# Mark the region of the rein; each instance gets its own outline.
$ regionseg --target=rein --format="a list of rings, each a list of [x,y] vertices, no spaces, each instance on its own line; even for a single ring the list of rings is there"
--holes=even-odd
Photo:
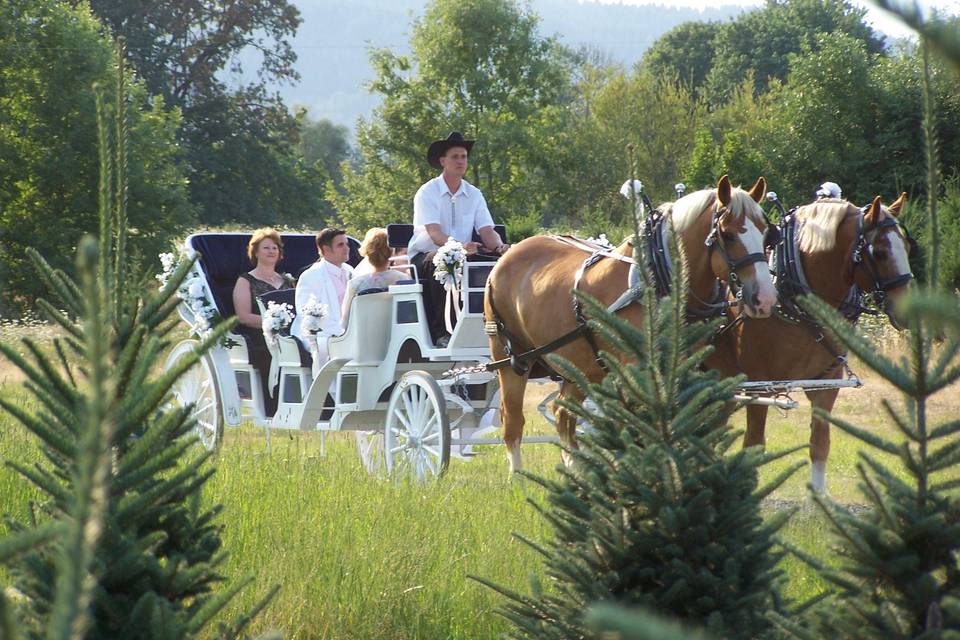
[[[838,366],[847,367],[846,353],[835,346],[819,323],[795,303],[796,296],[813,293],[804,274],[800,258],[798,221],[795,214],[797,208],[793,208],[780,222],[780,239],[773,248],[772,260],[780,302],[778,316],[791,323],[804,325],[812,334],[816,341],[835,359],[816,379],[826,376]],[[909,283],[914,277],[909,273],[885,279],[879,277],[874,261],[872,240],[868,240],[868,236],[875,236],[878,230],[900,226],[895,218],[887,218],[868,230],[864,231],[864,214],[870,207],[864,207],[857,219],[857,238],[851,251],[851,279],[857,268],[865,268],[875,288],[871,293],[886,310],[886,293]],[[824,299],[838,304],[838,310],[851,324],[855,324],[863,313],[874,314],[878,313],[864,306],[863,300],[865,293],[855,282],[841,301]]]
[[[488,280],[487,293],[494,321],[485,323],[485,330],[488,335],[501,335],[504,339],[504,350],[509,357],[485,364],[486,371],[494,371],[509,365],[517,375],[526,375],[534,364],[538,362],[553,374],[552,368],[542,360],[543,356],[582,337],[586,338],[594,352],[600,366],[605,368],[598,356],[599,349],[592,331],[590,331],[579,300],[574,294],[572,303],[577,322],[575,328],[545,345],[517,353],[515,344],[522,342],[508,331],[495,307],[492,285]],[[637,301],[643,295],[633,258],[611,251],[605,246],[588,242],[568,236],[551,236],[552,239],[590,254],[582,263],[575,274],[572,291],[576,291],[586,270],[603,259],[612,259],[629,264],[628,287],[607,309],[611,313],[618,311]]]

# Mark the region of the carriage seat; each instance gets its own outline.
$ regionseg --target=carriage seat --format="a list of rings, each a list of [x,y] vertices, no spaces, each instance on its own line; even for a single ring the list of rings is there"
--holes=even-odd
[[[296,317],[295,294],[296,289],[290,288],[268,292],[257,297],[263,309],[266,309],[269,302],[275,302],[279,304],[288,304],[293,310],[294,317]],[[280,336],[291,338],[296,345],[298,349],[300,360],[300,366],[308,368],[312,367],[312,357],[309,350],[298,337],[291,335],[289,327],[281,332]]]
[[[252,267],[247,255],[247,245],[251,237],[251,233],[203,233],[191,235],[188,239],[189,246],[201,254],[200,265],[214,298],[214,302],[220,315],[225,318],[235,315],[232,297],[235,284],[240,274],[249,271]],[[304,267],[318,260],[315,236],[308,234],[282,234],[284,257],[277,266],[277,272],[296,274]]]
[[[414,225],[396,223],[394,224],[388,224],[386,228],[388,237],[388,243],[391,248],[407,248],[413,235]],[[505,226],[501,224],[495,224],[494,229],[500,237],[502,242],[506,242],[506,235]],[[479,243],[481,240],[478,233],[474,230],[472,240]]]
[[[329,338],[328,349],[330,358],[346,358],[353,361],[354,365],[380,365],[386,356],[390,341],[392,317],[392,296],[386,289],[371,289],[358,293],[351,303],[346,331],[342,335]]]

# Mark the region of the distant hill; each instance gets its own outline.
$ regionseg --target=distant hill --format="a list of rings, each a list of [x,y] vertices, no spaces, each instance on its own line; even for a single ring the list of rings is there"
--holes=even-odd
[[[425,3],[421,0],[294,0],[301,12],[303,21],[293,45],[298,57],[297,66],[302,80],[295,86],[276,87],[288,104],[306,106],[314,119],[326,118],[354,129],[357,117],[370,115],[378,100],[364,88],[373,76],[368,60],[368,49],[386,47],[398,52],[409,52],[410,23],[423,12]],[[532,0],[531,7],[541,19],[541,34],[554,36],[573,48],[587,46],[602,52],[611,60],[630,66],[640,58],[645,50],[663,34],[680,23],[691,20],[725,20],[740,14],[744,9],[736,6],[721,6],[703,11],[654,5],[638,6],[603,4],[573,0]],[[252,60],[246,67],[255,67]]]

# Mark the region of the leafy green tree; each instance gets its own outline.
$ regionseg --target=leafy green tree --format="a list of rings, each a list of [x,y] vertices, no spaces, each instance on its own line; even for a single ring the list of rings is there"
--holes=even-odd
[[[712,22],[684,22],[662,36],[645,52],[641,62],[642,68],[649,70],[654,76],[675,80],[687,86],[696,96],[700,96],[714,62],[715,52],[715,40],[722,27],[720,23]]]
[[[706,83],[708,100],[714,105],[723,103],[748,72],[753,71],[756,93],[762,92],[773,78],[784,80],[789,72],[788,55],[802,53],[804,45],[814,51],[823,34],[845,34],[861,42],[866,51],[875,54],[883,50],[883,42],[863,20],[865,9],[855,7],[847,0],[769,0],[761,9],[746,13],[738,19],[724,25],[719,31],[714,42],[716,55]]]
[[[873,154],[862,177],[870,181],[875,192],[908,191],[912,196],[924,193],[926,188],[925,150],[922,136],[918,135],[922,127],[923,99],[922,83],[923,71],[922,57],[914,50],[908,50],[892,56],[878,59],[870,71],[870,85],[876,98],[877,128],[871,141],[878,153]],[[931,61],[931,89],[939,116],[937,122],[937,136],[940,156],[944,167],[953,168],[960,167],[960,78],[943,60],[935,59]]]
[[[871,143],[877,128],[876,96],[870,81],[871,57],[863,43],[850,36],[836,34],[819,36],[813,46],[803,45],[802,53],[791,57],[791,72],[788,80],[772,98],[780,105],[772,128],[771,145],[766,153],[781,179],[787,202],[803,202],[810,199],[817,185],[828,179],[842,184],[845,197],[855,201],[867,201],[877,195],[864,179],[875,156],[883,153]]]
[[[739,434],[728,427],[737,379],[722,379],[699,368],[711,348],[703,346],[715,327],[706,323],[686,324],[684,296],[675,294],[658,302],[646,276],[642,327],[635,326],[590,299],[583,300],[592,331],[611,349],[599,352],[608,374],[600,384],[589,384],[575,368],[556,357],[553,362],[567,379],[575,380],[597,407],[596,414],[571,401],[564,406],[592,426],[573,452],[575,469],[561,469],[558,481],[528,476],[547,489],[547,505],[542,510],[555,534],[541,543],[520,538],[542,556],[550,586],[534,582],[529,596],[480,580],[510,598],[499,612],[515,625],[510,638],[590,638],[585,614],[596,603],[635,607],[703,629],[719,638],[757,638],[771,628],[765,612],[778,607],[779,552],[773,550],[776,532],[790,516],[788,511],[764,519],[759,502],[802,465],[797,463],[762,488],[758,483],[758,467],[779,456],[739,447]],[[685,270],[676,269],[672,291],[685,291]],[[611,629],[612,620],[600,628]]]
[[[88,6],[109,28],[112,33],[127,40],[131,59],[150,92],[183,111],[183,126],[178,135],[190,164],[189,194],[202,222],[212,224],[231,222],[251,224],[304,223],[317,224],[317,218],[329,215],[329,205],[323,201],[326,176],[301,159],[298,147],[299,124],[278,95],[269,90],[270,83],[295,81],[299,78],[293,66],[297,57],[289,41],[301,23],[297,7],[287,0],[237,0],[230,2],[178,0],[170,2],[95,0],[69,0],[74,6]],[[235,89],[227,85],[227,75],[244,78],[245,84]],[[243,63],[257,59],[252,70]]]
[[[376,74],[370,89],[384,99],[369,122],[361,122],[356,133],[361,169],[344,168],[344,196],[328,193],[347,227],[361,229],[370,225],[410,219],[413,194],[418,185],[435,175],[424,158],[429,142],[457,129],[478,140],[473,150],[467,179],[483,191],[494,216],[503,221],[509,214],[539,214],[548,190],[543,176],[549,173],[549,158],[543,157],[541,133],[551,125],[545,118],[566,97],[570,69],[565,55],[554,41],[537,35],[537,17],[514,0],[435,0],[413,26],[410,56],[399,56],[385,50],[374,51],[370,58]]]
[[[95,195],[97,182],[95,104],[90,85],[108,80],[111,75],[110,44],[98,34],[100,26],[88,12],[51,0],[0,3],[0,216],[4,247],[2,258],[6,283],[0,294],[0,310],[23,310],[38,296],[42,286],[26,259],[27,248],[35,248],[56,268],[72,272],[76,238],[97,228]],[[142,83],[132,83],[130,98],[124,107],[129,116],[129,134],[133,144],[128,160],[129,190],[130,253],[134,256],[153,256],[166,246],[168,237],[195,223],[194,211],[188,201],[186,168],[175,138],[181,120],[177,110],[168,110],[161,99],[151,99]]]
[[[332,179],[335,186],[339,186],[342,182],[343,177],[340,163],[351,160],[352,150],[349,140],[349,132],[346,126],[335,124],[328,119],[312,120],[306,114],[301,117],[300,144],[300,152],[306,165],[314,165],[319,162],[328,176]]]
[[[78,243],[76,280],[56,270],[36,250],[27,250],[39,276],[51,290],[54,302],[41,298],[38,302],[50,321],[60,326],[67,336],[56,341],[52,357],[26,337],[18,348],[0,342],[0,352],[22,371],[34,400],[28,407],[0,397],[0,406],[39,439],[44,460],[30,467],[18,461],[8,461],[41,495],[37,513],[25,523],[10,522],[14,537],[0,545],[0,552],[24,601],[20,611],[27,638],[64,638],[169,640],[195,638],[212,627],[211,620],[252,577],[223,588],[220,529],[215,520],[219,507],[201,507],[200,492],[213,472],[207,465],[209,454],[189,455],[195,439],[188,436],[196,425],[191,406],[169,410],[166,405],[173,384],[231,327],[223,322],[199,348],[171,370],[156,375],[153,363],[169,344],[177,307],[176,291],[187,275],[189,264],[182,265],[160,292],[143,282],[128,258],[127,111],[121,109],[110,122],[98,89],[99,189],[98,241],[88,234]],[[238,638],[273,593],[233,624],[219,624],[219,638]],[[118,51],[116,104],[127,103],[122,51]],[[0,595],[3,638],[19,637]]]

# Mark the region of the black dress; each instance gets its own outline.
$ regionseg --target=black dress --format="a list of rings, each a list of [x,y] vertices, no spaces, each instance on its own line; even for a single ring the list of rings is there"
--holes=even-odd
[[[273,417],[277,406],[276,388],[272,398],[268,390],[268,381],[271,359],[262,331],[245,325],[237,325],[237,331],[246,337],[250,362],[257,371],[264,400],[265,412],[267,417]],[[251,299],[251,310],[255,313],[258,309],[257,299],[260,295],[281,289],[292,288],[296,284],[291,277],[281,274],[285,283],[280,287],[275,287],[271,284],[255,277],[249,273],[244,273],[239,276],[250,283]]]

